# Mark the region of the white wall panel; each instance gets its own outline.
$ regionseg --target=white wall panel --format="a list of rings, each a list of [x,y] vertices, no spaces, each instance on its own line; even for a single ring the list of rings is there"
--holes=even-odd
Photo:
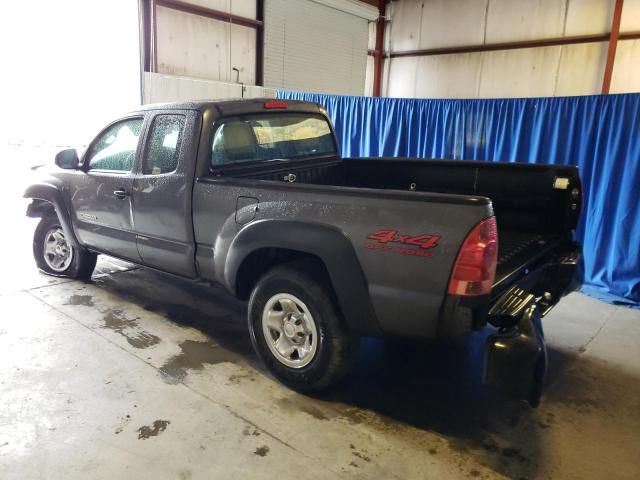
[[[556,85],[553,95],[558,96],[585,95],[600,93],[605,65],[608,45],[606,42],[562,46]]]
[[[393,51],[405,51],[418,49],[419,41],[419,34],[421,30],[421,24],[423,11],[422,4],[422,0],[404,0],[402,1],[395,1],[387,6],[387,16],[391,13],[392,19],[389,29],[387,27],[387,33],[391,32],[390,43]]]
[[[415,96],[431,98],[435,97],[454,98],[473,98],[477,96],[482,60],[482,55],[474,54],[466,54],[462,55],[445,55],[418,57],[418,72],[415,78]]]
[[[160,74],[146,72],[144,76],[144,103],[154,103],[213,99],[238,98],[242,96],[241,86],[237,84]],[[275,90],[256,86],[245,86],[244,98],[275,97]]]
[[[607,42],[467,54],[395,58],[386,63],[384,90],[389,96],[446,98],[560,96],[600,93],[606,59]],[[402,0],[392,2],[390,10],[392,17],[390,39],[392,51],[438,48],[532,40],[564,36],[603,34],[610,30],[614,0]],[[619,41],[611,92],[640,91],[640,41]],[[640,31],[640,0],[624,0],[621,31]]]
[[[376,26],[376,22],[369,22],[368,27],[368,49],[370,50],[374,50],[375,48]]]
[[[488,52],[483,53],[482,68],[478,96],[483,98],[534,96],[552,96],[554,92],[557,70],[561,47],[546,47],[515,50]]]
[[[417,74],[418,60],[416,57],[402,57],[398,58],[393,58],[389,60],[389,74],[388,81],[385,82],[386,89],[385,96],[394,97],[415,97],[415,91]]]
[[[422,12],[422,23],[418,45],[422,49],[427,49],[445,47],[451,47],[467,45],[478,45],[484,43],[485,19],[487,0],[425,0]]]
[[[563,31],[565,12],[565,0],[490,0],[489,5],[487,23],[486,43],[498,43],[556,37],[561,36]]]
[[[231,70],[234,66],[240,70],[240,82],[255,84],[255,56],[256,34],[255,29],[234,25],[224,22],[163,7],[157,7],[157,68],[159,73],[178,75],[224,81],[236,81],[236,74]]]
[[[617,48],[616,60],[613,71],[611,87],[611,93],[623,93],[640,92],[640,40],[626,40],[618,43]]]
[[[255,68],[256,66],[256,37],[257,33],[255,29],[232,24],[231,23],[229,32],[230,36],[230,65],[233,70],[234,67],[239,69],[239,78],[237,73],[231,70],[230,75],[230,80],[234,82],[239,79],[240,82],[247,84],[255,84],[256,78]]]
[[[610,29],[613,11],[613,0],[568,0],[565,36],[596,34],[608,33]]]
[[[363,94],[365,84],[368,36],[368,22],[363,18],[307,0],[268,0],[265,4],[265,38],[264,83],[269,87],[346,94]]]
[[[623,6],[622,16],[621,21],[621,31],[625,32],[634,31],[640,31],[640,0],[625,0]]]
[[[364,95],[369,96],[373,95],[373,78],[374,60],[374,56],[368,56],[367,59],[365,78],[365,86]]]

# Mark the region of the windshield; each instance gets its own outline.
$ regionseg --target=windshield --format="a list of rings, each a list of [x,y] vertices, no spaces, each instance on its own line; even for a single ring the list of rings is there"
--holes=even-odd
[[[314,116],[296,113],[278,113],[239,117],[226,119],[217,129],[212,144],[212,164],[216,166],[251,161],[265,161],[286,160],[319,156],[336,155],[336,150],[332,133],[328,121],[320,115]]]

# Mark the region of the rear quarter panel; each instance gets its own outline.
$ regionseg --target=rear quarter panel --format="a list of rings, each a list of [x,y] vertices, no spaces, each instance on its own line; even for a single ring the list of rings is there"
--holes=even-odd
[[[436,335],[440,309],[445,295],[451,269],[462,241],[475,224],[492,214],[490,202],[485,198],[427,194],[415,192],[393,192],[376,190],[289,184],[279,182],[231,179],[213,179],[195,182],[193,205],[198,268],[202,278],[224,283],[225,256],[233,239],[245,225],[236,224],[236,208],[238,196],[258,198],[259,206],[253,221],[275,219],[318,223],[339,228],[350,241],[366,278],[373,308],[382,331],[389,334],[427,337]],[[401,243],[381,243],[368,237],[380,230],[393,230],[400,236],[434,235],[439,237],[436,246],[428,249]],[[409,254],[419,250],[423,255]]]

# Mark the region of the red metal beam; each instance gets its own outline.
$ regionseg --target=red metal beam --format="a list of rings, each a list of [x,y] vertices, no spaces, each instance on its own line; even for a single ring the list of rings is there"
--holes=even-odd
[[[264,18],[264,0],[256,0],[256,19],[262,23],[261,25],[256,28],[256,53],[255,76],[255,85],[262,86],[264,83],[264,24],[263,26]]]
[[[251,28],[257,28],[263,26],[263,21],[240,16],[233,14],[196,5],[178,0],[156,0],[156,5],[204,17],[226,22]]]
[[[390,57],[394,58],[398,57],[415,56],[428,56],[452,54],[473,53],[505,50],[509,50],[555,46],[585,43],[602,42],[607,41],[609,37],[608,33],[598,35],[589,35],[573,36],[535,40],[520,41],[490,44],[464,46],[417,50],[393,52],[390,53]]]
[[[140,31],[141,43],[142,47],[141,52],[142,62],[141,60],[142,67],[142,71],[146,72],[150,72],[152,67],[151,52],[152,37],[151,14],[151,0],[139,0]]]
[[[588,43],[605,42],[609,40],[610,33],[593,35],[573,36],[528,41],[466,46],[404,51],[391,52],[387,55],[392,58],[414,56],[427,56],[472,53],[491,51],[520,49]],[[632,31],[628,32],[620,32],[618,38],[619,41],[640,39],[640,31]],[[375,50],[368,50],[368,55],[375,56]]]
[[[622,9],[624,0],[615,0],[614,10],[611,27],[606,62],[603,79],[602,89],[601,94],[609,94],[611,81],[615,59],[621,19]]]
[[[157,63],[157,11],[156,13],[157,0],[151,0],[151,24],[152,32],[151,55],[151,72],[158,72]]]
[[[383,63],[384,33],[386,21],[385,17],[386,11],[386,0],[379,0],[378,5],[379,15],[376,24],[376,32],[374,56],[373,87],[373,96],[379,97],[381,95],[382,73]]]

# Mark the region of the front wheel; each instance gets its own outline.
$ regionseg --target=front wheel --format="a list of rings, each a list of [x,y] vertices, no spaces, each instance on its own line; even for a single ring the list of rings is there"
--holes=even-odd
[[[249,302],[248,313],[249,330],[254,348],[268,369],[283,383],[293,389],[304,392],[319,390],[336,382],[347,372],[357,348],[357,338],[348,328],[341,317],[330,287],[320,274],[314,274],[311,268],[309,272],[302,267],[282,266],[273,269],[260,279],[253,291]]]
[[[42,218],[35,230],[33,241],[33,251],[35,262],[40,270],[48,275],[76,278],[89,279],[96,265],[97,255],[80,248],[73,247],[66,237],[61,225],[56,215],[49,215]]]

